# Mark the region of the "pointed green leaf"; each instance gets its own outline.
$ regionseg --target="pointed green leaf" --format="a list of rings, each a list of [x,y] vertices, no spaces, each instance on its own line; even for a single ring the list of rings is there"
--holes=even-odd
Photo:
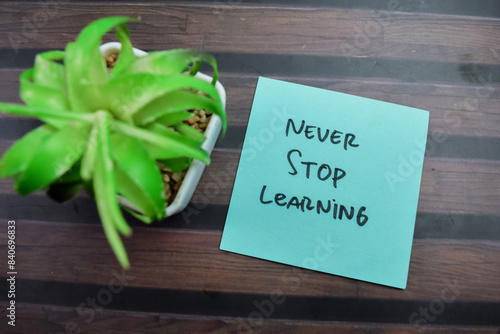
[[[195,75],[198,73],[201,67],[201,61],[195,61],[192,66],[189,74],[194,76]],[[213,80],[212,78],[212,84],[215,84],[216,80]],[[215,59],[214,62],[215,64]]]
[[[211,99],[201,95],[187,91],[179,90],[177,91],[170,92],[152,101],[137,111],[133,118],[137,125],[141,125],[149,123],[170,113],[188,110],[201,109],[214,113],[222,117],[224,116],[222,105],[215,102]]]
[[[127,235],[131,232],[130,228],[124,220],[119,208],[119,206],[116,194],[117,194],[116,182],[114,170],[115,167],[112,158],[110,144],[110,117],[108,113],[103,111],[98,111],[97,114],[98,132],[96,148],[97,153],[95,161],[96,165],[94,174],[100,173],[103,178],[104,183],[94,182],[94,187],[96,198],[102,193],[102,198],[107,204],[107,211],[113,219],[111,220],[115,226],[122,234]],[[101,170],[96,170],[98,165]]]
[[[119,26],[116,30],[116,35],[119,40],[121,44],[121,49],[118,58],[114,67],[112,70],[112,76],[116,76],[126,69],[135,59],[133,48],[130,40],[127,26],[123,24]]]
[[[184,157],[178,157],[180,158],[167,159],[163,159],[158,161],[163,164],[173,172],[175,173],[180,172],[187,168],[191,165],[192,161],[192,159],[190,158]]]
[[[97,152],[96,150],[98,137],[98,122],[95,122],[90,133],[89,140],[81,162],[81,168],[80,172],[81,174],[81,178],[86,181],[91,181],[94,169]]]
[[[149,131],[134,127],[122,122],[116,121],[114,123],[117,130],[129,136],[131,136],[148,143],[158,149],[157,153],[165,152],[165,156],[155,156],[152,158],[170,158],[178,156],[188,156],[199,160],[209,165],[210,159],[208,153],[201,148],[198,142],[188,137],[179,134],[159,124],[155,124],[148,128]]]
[[[29,106],[46,108],[54,110],[68,110],[69,107],[65,92],[66,91],[45,86],[32,82],[34,70],[30,69],[22,73],[20,77],[20,95],[23,101]]]
[[[158,167],[155,162],[149,155],[146,149],[140,140],[117,133],[111,136],[112,154],[118,170],[124,174],[117,173],[117,178],[118,190],[125,198],[130,200],[135,205],[147,216],[153,219],[162,220],[165,215],[165,199],[163,182],[161,174]]]
[[[65,94],[65,81],[64,66],[61,64],[56,62],[64,59],[64,51],[49,51],[37,55],[35,59],[35,64],[33,70],[33,81],[38,85],[54,89]]]
[[[165,126],[171,126],[180,122],[182,122],[192,116],[193,116],[192,112],[182,111],[178,111],[176,112],[172,112],[163,116],[162,116],[155,120],[156,122]]]
[[[111,29],[128,21],[137,21],[137,19],[120,16],[113,16],[100,19],[89,24],[82,30],[76,41],[67,45],[64,61],[66,68],[68,95],[69,100],[72,110],[82,112],[91,112],[101,109],[108,109],[107,100],[105,95],[99,87],[109,81],[110,75],[106,67],[105,62],[100,52],[99,47],[102,42],[102,36]]]
[[[203,80],[193,77],[179,74],[166,75],[144,74],[129,74],[118,76],[109,81],[103,88],[102,92],[109,98],[111,109],[116,117],[132,116],[142,107],[156,99],[168,93],[180,90],[192,89],[203,92],[216,101],[216,103],[221,104],[220,96],[214,87],[209,83]]]
[[[117,197],[117,190],[113,163],[110,150],[109,133],[109,126],[110,116],[105,112],[99,111],[96,113],[98,125],[98,132],[96,150],[97,154],[95,164],[93,183],[94,192],[99,212],[103,225],[106,237],[118,260],[124,268],[129,268],[129,263],[128,258],[123,244],[118,233],[118,231],[125,235],[131,235],[131,230],[124,219],[121,213]]]
[[[61,128],[72,122],[91,124],[94,119],[94,115],[86,114],[77,114],[69,111],[55,110],[49,108],[28,106],[20,104],[8,103],[4,103],[0,102],[0,112],[6,112],[10,114],[23,116],[36,117],[56,128]]]
[[[120,213],[115,210],[119,210],[116,198],[116,193],[110,190],[106,191],[106,186],[109,182],[108,176],[109,172],[106,171],[106,162],[97,159],[95,176],[93,180],[95,198],[105,234],[110,245],[121,266],[127,269],[130,265],[126,251],[117,229],[116,219],[124,220]],[[98,149],[100,156],[102,150]]]
[[[65,173],[58,179],[53,183],[67,183],[78,182],[82,181],[81,174],[81,161],[77,161],[77,163],[73,166]]]
[[[54,129],[47,125],[43,125],[25,135],[8,149],[0,161],[0,177],[8,177],[23,172],[26,168],[42,142],[50,135],[54,133]]]
[[[27,194],[47,186],[51,183],[55,181],[69,170],[81,157],[87,143],[90,129],[90,125],[73,125],[71,124],[66,127],[58,130],[45,138],[39,147],[23,173],[16,181],[16,188],[20,194]]]
[[[148,195],[143,192],[141,188],[124,172],[120,168],[116,168],[115,170],[117,189],[118,194],[119,194],[134,207],[135,210],[142,213],[149,218],[148,219],[152,221],[157,219],[157,214],[153,205]]]
[[[150,142],[144,142],[144,145],[148,152],[148,153],[151,157],[152,158],[156,160],[161,159],[167,159],[183,157],[184,153],[183,152],[179,150],[175,150],[175,151]]]
[[[206,139],[205,135],[197,130],[186,124],[182,123],[176,123],[178,124],[173,125],[173,127],[177,132],[186,137],[190,138],[201,146],[201,145]]]
[[[149,224],[153,222],[155,220],[153,220],[147,216],[140,214],[130,209],[124,208],[125,212],[126,211],[139,220],[147,224]]]
[[[199,69],[200,65],[200,61],[204,61],[212,66],[214,72],[212,84],[213,86],[217,80],[218,73],[215,59],[209,54],[198,51],[183,49],[176,49],[174,50],[149,52],[148,55],[141,57],[134,62],[124,73],[130,74],[133,73],[145,73],[168,74],[180,74],[188,69],[193,76]],[[193,63],[193,67],[188,66]]]

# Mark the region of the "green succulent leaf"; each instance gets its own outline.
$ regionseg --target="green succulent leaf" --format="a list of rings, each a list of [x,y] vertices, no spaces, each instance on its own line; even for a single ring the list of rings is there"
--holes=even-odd
[[[73,122],[91,124],[94,119],[94,115],[88,114],[76,114],[69,111],[55,110],[49,108],[28,106],[19,104],[9,103],[4,103],[0,102],[0,112],[7,112],[15,115],[36,117],[56,128],[62,128]]]
[[[82,30],[76,41],[67,45],[64,62],[66,66],[66,72],[68,87],[68,97],[72,110],[80,112],[93,112],[100,109],[107,109],[107,96],[101,91],[101,86],[107,82],[111,77],[106,67],[105,62],[99,50],[99,46],[102,42],[102,36],[113,28],[129,21],[136,21],[139,19],[121,16],[114,16],[100,19],[91,23]]]
[[[148,142],[144,142],[144,145],[148,152],[151,157],[156,160],[163,159],[168,159],[182,157],[184,154],[179,150],[172,150],[166,149],[160,145],[154,143]]]
[[[54,61],[62,60],[64,56],[64,51],[51,51],[39,54],[35,57],[35,65],[33,69],[27,70],[20,75],[20,96],[30,106],[51,108],[57,110],[68,110],[69,106],[66,95],[65,82],[64,66]]]
[[[113,69],[112,70],[112,76],[115,76],[126,70],[129,66],[135,59],[133,48],[129,36],[130,36],[128,28],[125,24],[121,24],[116,30],[116,35],[119,40],[121,44],[121,48],[119,56]]]
[[[177,112],[172,112],[160,117],[156,120],[156,122],[165,126],[171,126],[176,124],[180,122],[182,122],[192,116],[193,116],[193,112],[181,111],[175,111]]]
[[[178,113],[187,110],[198,109],[202,109],[220,116],[224,114],[221,104],[216,103],[210,98],[188,91],[178,90],[166,94],[160,97],[155,99],[137,111],[134,115],[134,121],[139,125],[143,125],[154,121],[164,116],[174,113]]]
[[[65,183],[80,182],[82,181],[81,174],[81,161],[77,161],[77,163],[73,166],[64,174],[58,179],[53,183]]]
[[[35,64],[33,70],[33,81],[38,85],[54,89],[65,94],[65,80],[64,65],[56,62],[64,60],[64,51],[49,51],[37,55],[35,59]]]
[[[188,125],[183,123],[178,123],[174,125],[173,126],[173,127],[176,131],[182,135],[191,139],[200,145],[203,143],[206,138],[205,135]]]
[[[183,157],[178,157],[180,158],[167,159],[163,159],[158,161],[167,167],[173,172],[175,173],[180,172],[187,168],[191,165],[192,161],[192,159],[191,158]]]
[[[117,190],[113,163],[110,150],[109,125],[110,118],[109,114],[103,111],[98,111],[96,120],[98,129],[98,134],[97,138],[95,168],[93,182],[93,187],[99,213],[102,221],[105,234],[120,264],[125,268],[129,268],[129,261],[125,249],[118,232],[120,232],[124,235],[131,235],[131,230],[124,219],[119,206],[117,196]]]
[[[67,101],[65,91],[37,84],[33,82],[34,69],[29,69],[22,73],[20,77],[20,96],[27,105],[35,107],[41,107],[56,110],[68,110],[69,108]]]
[[[48,135],[41,143],[24,171],[15,182],[16,188],[20,194],[27,194],[45,187],[56,180],[67,172],[81,157],[85,148],[90,129],[89,125],[83,124],[73,125],[71,124]]]
[[[96,150],[98,137],[99,126],[99,122],[94,122],[89,138],[86,150],[82,158],[81,165],[80,173],[81,177],[84,181],[91,181],[95,165],[96,156],[97,154]]]
[[[198,73],[201,67],[201,61],[194,61],[189,74],[194,76],[195,75]],[[217,81],[212,78],[212,83],[214,86],[216,82]],[[214,60],[215,68],[215,72],[217,72],[216,62]]]
[[[140,140],[144,141],[147,146],[152,146],[156,148],[154,159],[164,159],[179,156],[186,156],[197,159],[207,164],[210,162],[210,158],[207,152],[200,147],[199,142],[185,136],[183,136],[168,128],[158,124],[154,124],[146,129],[137,128],[122,122],[116,121],[115,124],[117,130],[124,134],[126,134]],[[163,151],[165,155],[161,155]]]
[[[136,218],[143,222],[147,224],[151,224],[154,220],[153,220],[147,216],[140,214],[130,209],[125,208],[125,212],[126,211]]]
[[[160,97],[168,93],[184,89],[191,89],[201,91],[221,105],[221,101],[219,95],[215,88],[208,82],[189,76],[179,74],[165,75],[134,73],[135,74],[122,75],[112,79],[104,86],[102,92],[109,98],[111,105],[111,109],[118,118],[123,119],[129,116],[133,116],[136,112],[147,104]]]
[[[118,192],[131,202],[147,216],[153,219],[160,220],[165,217],[165,200],[163,182],[161,174],[158,167],[140,140],[132,138],[117,133],[111,136],[112,154],[113,158],[120,173],[117,172],[117,178]]]
[[[217,80],[218,74],[217,65],[215,59],[209,54],[197,51],[182,49],[175,49],[177,50],[159,51],[150,52],[146,55],[136,60],[124,73],[128,74],[135,73],[150,73],[173,74],[181,74],[182,72],[189,71],[191,75],[196,74],[200,67],[200,62],[202,61],[211,65],[214,73],[212,83],[213,86]]]
[[[13,176],[24,171],[32,159],[41,144],[49,135],[53,134],[55,130],[49,126],[43,125],[25,135],[8,149],[0,161],[0,177],[8,177]]]

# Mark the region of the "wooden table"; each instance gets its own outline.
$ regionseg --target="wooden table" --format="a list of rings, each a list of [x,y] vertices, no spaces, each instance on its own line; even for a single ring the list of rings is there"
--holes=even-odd
[[[189,1],[169,2],[155,1],[92,1],[5,1],[0,3],[0,101],[18,102],[18,75],[32,65],[36,52],[64,48],[88,22],[106,15],[141,16],[142,22],[130,25],[134,46],[146,50],[194,47],[215,54],[221,70],[220,79],[227,90],[228,134],[215,148],[212,165],[207,169],[187,211],[148,227],[128,217],[135,236],[125,241],[133,269],[122,272],[104,236],[94,202],[83,194],[63,206],[46,199],[41,192],[23,198],[14,192],[10,180],[0,180],[0,244],[3,264],[0,274],[0,333],[359,333],[452,333],[469,330],[496,334],[500,328],[500,5],[498,1],[421,1],[399,0],[367,1]],[[258,76],[265,76],[429,110],[430,123],[407,290],[400,290],[227,253],[218,249],[247,122]],[[8,326],[6,265],[7,221],[16,220],[16,327]],[[34,120],[2,115],[0,121],[0,150],[1,154],[19,137],[40,123]]]

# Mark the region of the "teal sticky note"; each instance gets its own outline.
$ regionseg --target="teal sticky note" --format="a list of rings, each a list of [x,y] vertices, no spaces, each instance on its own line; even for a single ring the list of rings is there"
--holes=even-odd
[[[272,261],[351,278],[404,289],[407,281],[427,134],[429,115],[427,111],[326,90],[261,77],[258,82],[221,242],[220,249]]]

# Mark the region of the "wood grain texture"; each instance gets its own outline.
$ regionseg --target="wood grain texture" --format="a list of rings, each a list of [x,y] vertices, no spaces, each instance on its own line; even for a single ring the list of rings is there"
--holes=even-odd
[[[407,324],[385,324],[363,323],[356,324],[343,322],[318,322],[291,320],[271,320],[267,319],[259,326],[254,326],[244,318],[185,316],[173,314],[163,314],[128,312],[108,310],[104,310],[96,314],[94,320],[87,322],[88,318],[82,318],[76,313],[75,308],[69,307],[48,306],[32,304],[20,304],[19,309],[19,317],[16,329],[20,333],[34,333],[43,334],[67,332],[66,328],[80,329],[84,333],[116,334],[145,333],[154,334],[177,333],[207,333],[216,334],[252,332],[256,334],[261,333],[279,333],[302,334],[316,333],[320,334],[335,333],[341,334],[348,333],[356,334],[371,333],[378,333],[382,334],[399,333],[417,334],[423,327],[426,331],[438,334],[465,333],[496,334],[499,328],[495,327],[471,327],[461,330],[454,326],[445,326],[429,325],[424,327],[414,326]],[[10,333],[4,323],[0,323],[0,329],[6,330],[2,333]],[[0,306],[4,309],[5,304],[0,302]]]
[[[500,162],[483,160],[426,158],[424,162],[420,192],[418,212],[436,213],[490,214],[500,216],[500,195],[497,191],[500,187]],[[207,168],[193,198],[193,203],[206,203],[229,204],[233,182],[236,174],[236,165],[240,151],[216,149],[213,153],[212,165]],[[254,177],[258,180],[259,170]]]
[[[418,213],[447,214],[490,215],[500,216],[500,195],[497,191],[500,187],[500,162],[485,160],[456,159],[425,158],[420,191]],[[196,214],[202,214],[204,208],[208,205],[229,205],[239,159],[241,151],[237,150],[215,149],[212,154],[212,163],[206,169],[199,184],[194,193],[191,206],[196,210]],[[0,184],[0,194],[15,194],[12,181],[8,179],[1,179]],[[1,154],[11,145],[11,141],[0,141],[0,150]],[[44,192],[40,190],[29,196],[43,196]],[[57,209],[58,205],[55,201],[52,208]],[[89,197],[83,194],[78,196]],[[257,199],[260,194],[255,194]],[[398,166],[394,166],[396,171]],[[258,176],[256,171],[256,181]]]
[[[52,6],[45,6],[40,3],[32,3],[28,6],[20,5],[15,2],[1,2],[0,7],[0,20],[2,24],[0,42],[0,47],[8,49],[39,48],[62,49],[69,42],[75,40],[81,29],[90,22],[99,18],[112,15],[141,16],[144,22],[134,32],[133,40],[142,41],[136,46],[141,47],[146,46],[150,49],[166,49],[183,47],[200,49],[203,44],[201,35],[186,33],[186,23],[188,12],[168,5],[154,4],[138,4],[124,7],[123,3],[113,2],[92,5],[82,2],[57,2]],[[116,40],[110,32],[105,38],[105,41]]]
[[[123,5],[117,2],[101,2],[93,6],[88,6],[82,2],[61,4],[45,10],[42,5],[35,3],[21,8],[14,2],[2,2],[0,6],[0,48],[42,48],[46,47],[61,48],[69,41],[75,38],[84,23],[109,15],[121,15],[142,16],[142,24],[133,26],[133,40],[138,47],[152,50],[179,47],[190,47],[214,52],[262,53],[320,55],[342,57],[375,57],[396,59],[413,59],[455,63],[472,62],[490,64],[500,64],[500,36],[496,33],[500,28],[500,19],[483,18],[421,13],[417,15],[395,11],[382,11],[374,13],[369,10],[322,8],[295,6],[281,7],[273,5],[254,5],[235,2],[231,3],[201,4],[176,2],[167,4],[151,3]],[[36,12],[48,14],[49,20],[32,20]],[[29,23],[24,24],[26,17]]]
[[[299,269],[288,266],[230,253],[218,250],[221,233],[174,230],[161,230],[144,227],[136,227],[133,238],[124,241],[129,254],[132,268],[127,274],[132,277],[129,286],[165,289],[203,291],[219,291],[269,295],[278,289],[287,295],[339,298],[385,299],[398,300],[429,300],[440,298],[442,291],[450,285],[457,286],[456,301],[495,302],[500,292],[500,260],[498,256],[500,241],[414,240],[407,290],[399,290],[331,275]],[[17,254],[19,278],[46,281],[84,283],[108,285],[112,277],[112,270],[120,271],[106,241],[100,226],[88,226],[77,224],[18,221],[16,225],[18,250]],[[5,246],[7,238],[4,233],[0,238],[0,245]]]
[[[281,77],[277,75],[276,79],[354,95],[426,110],[430,111],[429,133],[440,137],[449,136],[500,137],[500,84],[488,82],[488,78],[483,78],[485,82],[448,84],[423,82],[412,83],[389,79],[341,78]],[[228,122],[230,126],[246,126],[250,112],[258,75],[222,72],[219,77],[227,92],[227,104]],[[18,77],[21,73],[22,69],[0,68],[0,101],[16,103],[21,103],[18,92]],[[5,117],[13,117],[0,114],[0,118]]]
[[[214,15],[207,15],[204,8],[189,16],[188,33],[202,33],[204,37],[204,48],[210,51],[241,52],[258,52],[288,54],[309,54],[348,57],[369,57],[411,59],[454,62],[462,62],[469,60],[485,63],[499,63],[498,53],[493,46],[499,36],[493,37],[500,24],[498,19],[485,20],[481,18],[475,24],[475,18],[469,18],[423,14],[417,17],[405,13],[385,11],[374,13],[368,10],[352,10],[321,8],[276,8],[272,6],[257,8],[250,6],[226,6]],[[207,26],[216,28],[206,30]]]
[[[500,137],[500,131],[500,85],[487,81],[483,83],[469,84],[447,84],[427,82],[417,82],[413,83],[379,78],[323,78],[289,77],[276,76],[277,79],[378,100],[426,110],[430,112],[429,132],[438,131],[446,135],[489,137]],[[256,76],[227,73],[221,73],[220,80],[226,86],[228,105],[227,103],[228,120],[231,125],[244,126],[248,120],[257,81]]]
[[[115,272],[121,271],[104,235],[93,202],[81,193],[75,202],[62,205],[42,199],[43,191],[21,198],[14,193],[11,180],[0,180],[0,214],[3,219],[16,218],[18,286],[27,289],[19,292],[17,328],[6,327],[6,296],[0,297],[0,333],[66,333],[68,324],[76,324],[83,333],[380,333],[498,333],[500,323],[495,318],[500,306],[500,241],[495,224],[500,222],[500,152],[497,147],[500,137],[500,18],[447,14],[444,8],[439,15],[425,12],[425,4],[411,4],[421,8],[402,12],[397,1],[377,4],[386,11],[295,2],[247,2],[237,1],[72,2],[0,1],[0,101],[18,102],[18,77],[39,50],[62,49],[88,22],[106,15],[142,16],[141,23],[131,25],[133,45],[146,50],[190,48],[213,52],[219,60],[220,80],[226,86],[229,129],[227,138],[216,148],[186,215],[197,214],[198,222],[191,227],[186,220],[169,229],[133,223],[134,236],[124,240],[132,265],[126,291],[91,321],[75,311],[80,302],[109,286]],[[225,211],[228,205],[257,81],[259,75],[428,110],[430,114],[428,155],[423,168],[416,232],[421,234],[414,239],[407,290],[400,290],[220,251],[219,246]],[[22,134],[38,124],[32,120],[0,114],[0,155]],[[272,316],[257,324],[249,318],[256,302],[268,298],[278,290],[288,299]],[[433,322],[422,327],[412,325],[411,314],[446,300],[446,310]],[[217,211],[210,228],[202,228],[199,217]],[[0,228],[0,249],[6,249],[6,230]],[[473,238],[465,234],[477,228],[480,232]],[[0,273],[0,282],[6,287],[5,273]],[[116,40],[110,32],[103,41]]]

